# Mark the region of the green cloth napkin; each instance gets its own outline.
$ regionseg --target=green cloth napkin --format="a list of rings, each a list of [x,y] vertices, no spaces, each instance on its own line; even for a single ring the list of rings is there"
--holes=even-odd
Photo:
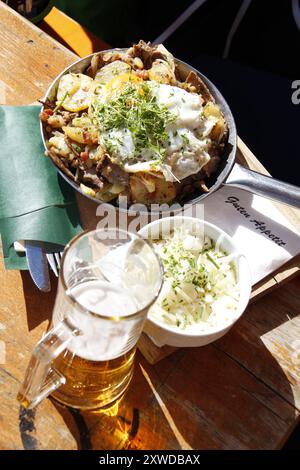
[[[16,253],[13,247],[13,243],[18,240],[36,240],[64,245],[82,229],[74,191],[57,173],[52,163],[44,154],[44,149],[40,135],[39,118],[40,106],[1,106],[0,111],[0,228],[5,266],[8,269],[27,269],[26,256]]]

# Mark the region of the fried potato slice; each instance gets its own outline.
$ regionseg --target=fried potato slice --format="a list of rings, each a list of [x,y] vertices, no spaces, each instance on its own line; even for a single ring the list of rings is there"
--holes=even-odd
[[[82,183],[81,182],[80,187],[81,191],[86,195],[93,197],[96,197],[96,191],[93,189],[87,186]]]
[[[70,139],[78,143],[83,144],[97,144],[98,142],[98,132],[96,128],[94,127],[89,128],[88,131],[83,128],[79,127],[65,126],[62,128],[66,136]]]
[[[175,78],[174,74],[172,70],[167,62],[161,59],[158,59],[153,62],[152,67],[148,70],[149,75],[149,79],[160,83],[166,84],[170,84]]]
[[[205,106],[203,110],[203,113],[205,117],[213,116],[218,118],[222,117],[222,113],[218,105],[212,102],[208,102]]]
[[[59,155],[64,158],[68,157],[70,153],[70,149],[66,143],[64,139],[64,135],[60,133],[56,132],[55,135],[50,138],[48,142],[48,148],[51,149],[51,147],[54,147]]]
[[[76,117],[72,120],[72,124],[74,127],[87,128],[91,126],[92,124],[92,123],[91,119],[87,116],[82,116],[80,117]]]
[[[220,143],[225,140],[225,138],[227,134],[227,128],[226,123],[223,117],[221,117],[215,125],[212,130],[210,134],[210,138],[215,141]]]
[[[93,197],[103,202],[109,202],[116,198],[117,194],[113,193],[109,190],[105,191],[97,191],[90,187],[85,185],[86,184],[81,183],[80,186],[81,191],[86,195]]]
[[[149,193],[151,193],[155,191],[156,189],[156,178],[146,173],[143,173],[139,175],[139,176],[143,184],[146,188]]]
[[[78,143],[84,144],[86,142],[84,136],[84,132],[82,128],[76,127],[66,126],[62,128],[66,136],[72,140]]]
[[[95,78],[95,82],[105,85],[113,79],[113,78],[125,73],[130,73],[131,69],[131,67],[123,61],[117,60],[106,65],[99,70],[96,74]]]
[[[130,176],[130,186],[132,198],[133,202],[138,203],[150,204],[154,202],[160,204],[169,202],[174,199],[176,195],[176,191],[175,186],[173,182],[168,182],[163,179],[156,177],[152,175],[141,173],[143,174],[135,174]]]
[[[203,112],[204,116],[208,118],[210,116],[217,118],[217,122],[216,123],[212,129],[209,136],[212,140],[219,142],[223,141],[225,139],[227,132],[227,125],[222,112],[217,104],[210,102],[208,102],[205,106]]]
[[[57,106],[60,106],[66,110],[72,112],[77,112],[88,108],[92,97],[93,82],[92,78],[86,75],[82,74],[68,73],[70,74],[63,75],[59,83],[57,93],[57,100],[56,102]]]

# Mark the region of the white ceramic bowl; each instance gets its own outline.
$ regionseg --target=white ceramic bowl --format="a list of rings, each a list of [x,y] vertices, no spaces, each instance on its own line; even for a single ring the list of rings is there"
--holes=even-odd
[[[208,331],[203,332],[195,331],[192,328],[188,331],[176,329],[151,316],[151,310],[145,325],[144,330],[156,345],[160,347],[167,345],[178,347],[194,347],[203,346],[212,342],[218,339],[228,332],[233,325],[241,316],[245,310],[248,303],[251,291],[251,278],[249,266],[245,256],[241,254],[232,238],[217,226],[196,218],[183,216],[175,216],[157,220],[143,227],[138,233],[145,238],[150,239],[158,239],[160,235],[165,235],[183,223],[189,228],[192,226],[201,233],[206,235],[216,242],[222,235],[220,246],[229,254],[236,253],[233,262],[235,266],[237,277],[240,282],[240,299],[237,311],[234,319],[229,325],[216,327],[210,327]]]

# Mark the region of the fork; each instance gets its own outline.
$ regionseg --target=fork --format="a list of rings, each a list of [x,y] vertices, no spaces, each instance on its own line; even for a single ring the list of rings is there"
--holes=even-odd
[[[61,261],[61,260],[63,253],[64,252],[54,252],[52,253],[47,253],[46,256],[47,260],[49,265],[56,277],[58,277]]]
[[[73,271],[68,280],[69,284],[75,283],[75,285],[79,281],[84,271],[84,279],[88,276],[90,280],[98,279],[98,274],[97,276],[90,266],[86,265],[85,267],[85,263],[79,260],[74,262]],[[61,266],[61,261],[63,252],[54,252],[50,253],[46,253],[46,257],[49,265],[56,277],[60,276],[59,275],[59,271]]]
[[[61,259],[64,251],[58,251],[56,252],[46,253],[46,257],[49,265],[56,277],[58,277],[61,263]],[[109,267],[113,263],[110,260],[109,262],[110,256],[106,255],[99,266],[99,264],[89,267],[90,273],[92,273],[91,268],[95,268],[100,270],[101,274],[105,280],[111,282],[111,273]],[[84,262],[83,265],[80,261],[77,267],[82,270],[88,268],[83,266]],[[133,248],[139,241],[136,241],[131,245],[131,251]],[[122,255],[122,251],[120,254],[120,248],[124,248],[120,247],[116,249],[119,250],[119,255],[123,256]],[[103,264],[103,262],[105,259],[107,263]],[[124,258],[124,252],[123,255]],[[105,267],[106,264],[106,269]]]

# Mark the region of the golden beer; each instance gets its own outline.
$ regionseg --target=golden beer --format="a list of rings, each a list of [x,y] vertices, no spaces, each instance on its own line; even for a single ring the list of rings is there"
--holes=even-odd
[[[82,409],[98,409],[113,404],[127,389],[133,374],[133,367],[136,345],[141,334],[148,309],[158,295],[162,282],[162,267],[151,246],[138,236],[118,229],[108,229],[88,232],[78,235],[68,246],[62,259],[59,284],[52,319],[52,327],[35,347],[27,369],[24,381],[20,388],[18,399],[25,407],[34,407],[50,394],[58,401],[71,407]]]
[[[66,380],[65,384],[52,393],[52,397],[63,404],[76,408],[85,409],[93,409],[102,407],[115,401],[124,393],[128,386],[132,377],[133,371],[133,365],[136,347],[117,358],[104,361],[94,361],[85,359],[78,356],[68,350],[64,351],[58,358],[53,361],[53,368],[64,376]]]

